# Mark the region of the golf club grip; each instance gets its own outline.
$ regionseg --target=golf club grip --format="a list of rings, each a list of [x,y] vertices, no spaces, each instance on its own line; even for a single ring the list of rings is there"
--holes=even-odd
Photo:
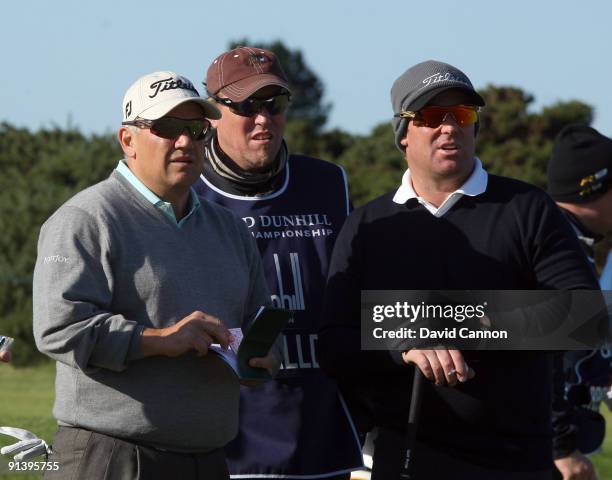
[[[412,477],[410,471],[413,450],[415,443],[422,397],[422,391],[424,382],[424,378],[420,369],[415,364],[414,371],[411,398],[410,402],[406,435],[406,449],[403,463],[400,475],[400,480],[410,480]]]
[[[418,422],[421,404],[424,379],[423,375],[420,369],[415,364],[411,397],[408,420],[409,427],[414,427],[415,433]]]

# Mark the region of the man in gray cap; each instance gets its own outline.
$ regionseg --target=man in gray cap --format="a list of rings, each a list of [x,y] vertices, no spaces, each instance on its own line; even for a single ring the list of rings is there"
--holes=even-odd
[[[239,380],[231,368],[208,349],[213,342],[228,348],[231,328],[246,327],[261,305],[268,303],[260,260],[255,244],[242,221],[220,206],[200,200],[191,187],[202,171],[203,145],[212,120],[221,117],[217,108],[199,96],[189,79],[164,70],[141,77],[126,92],[122,106],[123,122],[117,133],[125,157],[107,179],[69,198],[41,227],[33,282],[34,336],[39,350],[57,361],[55,413],[59,427],[49,460],[55,468],[46,472],[46,478],[129,479],[228,479],[223,448],[236,434],[238,422]],[[252,366],[274,369],[274,357],[251,359]]]
[[[329,272],[323,324],[320,333],[320,365],[340,380],[350,406],[361,428],[377,428],[372,479],[398,478],[406,449],[406,428],[412,378],[415,366],[432,382],[424,382],[420,423],[410,465],[415,479],[444,478],[479,480],[549,480],[552,466],[551,423],[552,359],[547,352],[462,351],[450,349],[412,350],[400,352],[362,351],[360,340],[360,294],[362,290],[510,290],[596,288],[596,281],[571,230],[550,198],[538,189],[520,181],[488,174],[474,152],[480,109],[485,103],[465,74],[447,63],[430,60],[411,67],[396,80],[391,90],[395,143],[409,164],[399,188],[354,211],[347,220],[336,243]]]
[[[612,232],[612,140],[589,126],[580,124],[571,124],[563,128],[555,139],[551,159],[548,165],[548,191],[572,227],[590,263],[595,271],[594,245]],[[555,413],[555,423],[558,431],[553,444],[553,453],[556,467],[564,479],[589,480],[596,478],[594,467],[585,455],[600,450],[605,434],[605,420],[599,413],[600,405],[610,387],[612,370],[608,347],[596,350],[569,352],[565,354],[564,365],[557,367],[565,372],[566,384],[565,392],[566,408]]]

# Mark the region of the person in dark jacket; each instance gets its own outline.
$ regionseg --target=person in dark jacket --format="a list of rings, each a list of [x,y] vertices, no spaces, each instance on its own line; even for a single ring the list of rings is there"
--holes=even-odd
[[[590,264],[595,271],[594,245],[612,232],[612,191],[610,187],[612,175],[612,140],[589,126],[580,124],[571,124],[563,128],[555,139],[551,160],[548,165],[548,191],[573,229]],[[585,455],[595,452],[601,447],[605,433],[605,420],[599,413],[600,404],[610,389],[612,374],[610,347],[603,347],[596,350],[569,352],[565,354],[562,368],[565,379],[565,404],[561,410],[554,412],[555,426],[554,450],[555,466],[564,480],[590,480],[596,478],[594,466]]]
[[[417,441],[411,455],[414,478],[492,479],[501,480],[542,480],[551,478],[552,456],[551,402],[552,388],[552,355],[542,351],[460,351],[455,349],[411,350],[402,352],[362,351],[360,341],[360,292],[364,290],[486,290],[597,289],[597,282],[573,234],[550,197],[537,188],[520,181],[488,174],[474,153],[480,107],[485,103],[463,71],[445,63],[431,60],[412,66],[395,81],[391,90],[395,143],[405,156],[408,168],[397,191],[385,194],[351,213],[336,241],[328,278],[323,324],[320,331],[320,360],[323,368],[338,379],[362,431],[377,428],[372,479],[399,478],[400,462],[387,455],[405,434],[414,365],[432,382],[425,382]]]

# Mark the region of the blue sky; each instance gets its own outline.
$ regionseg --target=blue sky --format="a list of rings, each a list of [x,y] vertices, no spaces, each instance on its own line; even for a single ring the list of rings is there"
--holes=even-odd
[[[326,87],[325,100],[334,104],[327,127],[339,127],[353,133],[367,134],[374,125],[390,119],[389,89],[395,78],[413,64],[433,57],[461,68],[478,88],[488,84],[516,86],[535,96],[534,110],[558,101],[581,100],[595,107],[595,129],[612,136],[612,2],[605,0],[581,1],[517,0],[503,3],[491,0],[385,1],[372,2],[323,0],[201,1],[125,1],[23,0],[19,2],[2,2],[0,21],[0,47],[2,66],[0,77],[0,121],[31,128],[74,125],[86,133],[112,132],[121,120],[121,101],[126,88],[139,76],[157,70],[171,69],[190,78],[199,86],[211,61],[233,40],[246,37],[254,41],[282,40],[288,47],[301,50]]]

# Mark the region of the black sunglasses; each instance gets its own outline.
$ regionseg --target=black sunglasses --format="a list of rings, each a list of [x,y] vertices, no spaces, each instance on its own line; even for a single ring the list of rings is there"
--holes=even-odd
[[[227,98],[215,97],[216,96],[211,97],[217,102],[225,105],[238,115],[246,117],[250,117],[261,112],[264,108],[270,115],[274,115],[282,113],[286,111],[291,100],[291,95],[287,93],[285,93],[266,98],[258,98],[250,97],[242,101],[238,102],[233,101]]]
[[[132,125],[141,128],[148,128],[153,134],[162,138],[175,140],[186,130],[193,141],[205,140],[209,131],[211,131],[211,126],[209,121],[205,118],[191,119],[184,119],[172,117],[163,117],[156,120],[137,119],[132,121],[128,121],[121,123],[124,125]]]

